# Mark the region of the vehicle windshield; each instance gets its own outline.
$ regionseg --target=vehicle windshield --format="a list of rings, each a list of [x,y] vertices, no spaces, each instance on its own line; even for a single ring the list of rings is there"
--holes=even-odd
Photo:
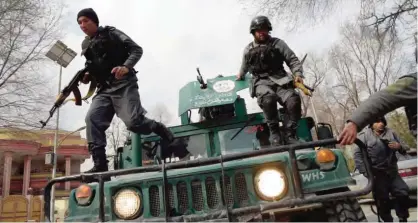
[[[266,124],[256,125],[246,127],[231,140],[231,139],[241,128],[237,128],[220,131],[218,133],[221,149],[222,154],[228,154],[242,152],[251,151],[255,149],[260,149],[260,147],[268,146],[270,145],[269,136],[269,132],[268,128]]]
[[[144,152],[143,161],[148,164],[154,159],[154,156],[159,149],[161,152],[161,157],[164,161],[167,158],[179,158],[179,160],[186,160],[198,158],[202,157],[206,158],[208,157],[207,153],[208,141],[206,134],[199,134],[195,135],[181,137],[177,137],[174,142],[169,145],[163,141],[143,142],[142,147]]]

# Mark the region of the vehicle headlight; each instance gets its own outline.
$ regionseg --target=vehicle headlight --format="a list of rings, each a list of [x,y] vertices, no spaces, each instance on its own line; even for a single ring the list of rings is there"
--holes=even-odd
[[[281,198],[285,193],[287,189],[287,182],[286,177],[284,173],[278,169],[274,168],[270,168],[268,169],[262,169],[257,172],[254,178],[255,184],[255,188],[258,195],[264,200],[277,200]]]
[[[115,213],[119,218],[127,220],[127,219],[131,219],[135,218],[139,215],[141,208],[141,201],[140,196],[138,191],[133,189],[123,189],[119,191],[118,191],[116,195],[114,197],[114,205]]]
[[[320,149],[316,151],[316,159],[315,159],[317,164],[320,168],[320,170],[329,170],[333,168],[335,163],[336,157],[333,151],[329,149],[325,148],[320,148]]]

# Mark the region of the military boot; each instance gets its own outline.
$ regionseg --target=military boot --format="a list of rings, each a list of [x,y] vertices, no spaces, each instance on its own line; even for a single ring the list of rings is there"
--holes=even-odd
[[[285,137],[286,144],[294,144],[299,143],[299,141],[296,134],[297,130],[297,124],[295,122],[289,121],[285,129],[284,137]]]
[[[281,137],[280,133],[279,124],[277,123],[268,123],[268,126],[270,131],[271,141],[271,145],[273,146],[277,146],[282,144],[281,141]]]
[[[163,124],[159,122],[155,122],[155,123],[152,127],[152,131],[156,134],[160,136],[163,140],[167,140],[170,143],[172,143],[174,139],[174,136],[170,130]]]
[[[396,203],[399,205],[395,206],[396,214],[398,216],[399,220],[399,222],[407,222],[408,217],[410,216],[408,210],[410,203],[410,201],[409,196],[401,196],[396,198]]]
[[[108,162],[109,162],[106,157],[105,149],[103,148],[95,148],[95,149],[91,151],[92,157],[92,158],[94,165],[91,169],[84,172],[84,173],[88,173],[107,172],[108,170]],[[93,180],[90,180],[84,182],[87,183],[98,182],[97,178]],[[111,180],[110,177],[104,177],[103,180],[105,181],[109,181]]]

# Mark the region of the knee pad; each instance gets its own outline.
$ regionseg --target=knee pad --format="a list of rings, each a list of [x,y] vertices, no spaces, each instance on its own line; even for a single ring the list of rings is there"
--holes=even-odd
[[[271,107],[277,104],[277,99],[276,95],[271,94],[267,94],[263,96],[262,95],[261,102],[262,107],[267,108]]]
[[[300,108],[301,106],[301,99],[298,95],[294,94],[293,93],[290,97],[289,96],[285,102],[286,107],[290,109],[293,108]]]

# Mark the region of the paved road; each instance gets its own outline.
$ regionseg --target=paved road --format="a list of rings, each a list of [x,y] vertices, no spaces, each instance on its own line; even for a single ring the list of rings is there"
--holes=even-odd
[[[372,212],[370,208],[370,204],[362,204],[361,206],[369,222],[377,222],[378,220],[376,215]],[[410,214],[410,218],[407,220],[410,222],[417,222],[417,208],[415,207],[411,207],[409,210]],[[394,210],[392,210],[392,215],[394,219],[394,222],[398,222],[398,220],[396,214]],[[376,208],[374,207],[373,207],[374,209]]]

